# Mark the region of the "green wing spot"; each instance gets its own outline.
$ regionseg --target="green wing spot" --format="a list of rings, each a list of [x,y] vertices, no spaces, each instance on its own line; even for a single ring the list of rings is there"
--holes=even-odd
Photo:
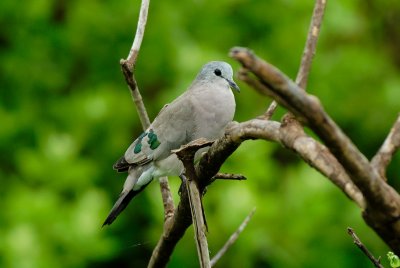
[[[134,149],[134,153],[137,154],[141,152],[142,145],[141,140],[138,140],[138,141],[135,146]]]
[[[157,148],[161,143],[157,140],[156,140],[150,144],[150,148],[153,150]]]
[[[150,132],[148,134],[148,144],[150,145],[150,149],[154,150],[155,149],[161,144],[158,139],[157,135],[152,131],[154,130],[150,130]]]
[[[142,139],[149,133],[143,132],[138,138],[138,139],[134,148],[134,153],[137,154],[141,152],[142,144]]]

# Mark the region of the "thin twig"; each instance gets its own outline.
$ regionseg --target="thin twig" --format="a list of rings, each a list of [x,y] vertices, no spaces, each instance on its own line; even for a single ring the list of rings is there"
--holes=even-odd
[[[267,110],[263,115],[262,118],[265,120],[270,120],[272,117],[278,105],[278,104],[274,99],[269,106]]]
[[[149,6],[149,0],[142,0],[138,22],[135,37],[127,59],[121,59],[120,62],[121,67],[132,96],[133,102],[135,103],[143,129],[147,129],[150,124],[150,121],[145,107],[135,78],[133,73],[138,55],[143,38],[146,24]]]
[[[348,234],[352,236],[354,244],[356,244],[359,249],[369,258],[374,265],[376,267],[380,268],[384,268],[380,263],[380,258],[376,259],[372,254],[364,245],[357,236],[352,228],[348,227],[347,230]]]
[[[377,153],[371,161],[371,164],[376,171],[382,176],[382,178],[386,179],[386,171],[387,167],[391,161],[394,154],[400,147],[400,114],[396,121],[390,131],[390,132],[382,145]]]
[[[249,222],[253,216],[256,210],[256,208],[254,207],[249,214],[238,228],[230,237],[224,245],[217,253],[212,259],[210,264],[212,268],[226,252],[236,241],[241,233],[246,227]]]
[[[311,67],[312,61],[316,51],[316,47],[320,31],[322,20],[323,18],[327,0],[316,0],[309,29],[305,46],[303,52],[301,62],[297,76],[295,81],[299,86],[304,89],[306,88]],[[267,110],[263,115],[259,117],[260,119],[269,120],[271,119],[278,105],[278,104],[275,100],[272,101]],[[246,77],[248,70],[242,67],[239,73],[240,79],[251,85],[251,79],[247,80]]]
[[[320,31],[322,21],[324,14],[325,9],[327,0],[316,0],[311,21],[307,37],[306,43],[304,48],[300,66],[295,82],[302,88],[305,89],[307,85],[308,77],[310,72],[312,61],[316,51],[316,47]]]
[[[212,181],[219,180],[247,180],[247,178],[240,174],[235,174],[221,173],[217,173],[212,179]]]
[[[150,0],[142,0],[138,22],[135,37],[127,59],[121,59],[120,64],[127,84],[130,90],[133,101],[137,110],[142,127],[145,131],[150,125],[150,121],[145,107],[133,72],[136,64],[136,62],[144,35],[148,14]],[[162,197],[164,208],[165,222],[172,218],[174,211],[174,204],[167,177],[161,177],[159,180]]]
[[[142,0],[141,5],[138,23],[134,40],[128,56],[127,61],[130,71],[132,71],[133,72],[141,45],[144,36],[145,28],[147,22],[148,12],[150,1],[151,0]]]
[[[298,86],[304,90],[306,90],[309,75],[313,59],[316,52],[316,47],[319,35],[327,0],[316,0],[315,3],[307,37],[301,60],[300,66],[297,74],[295,82]],[[295,118],[292,113],[288,112],[283,118],[282,120]]]

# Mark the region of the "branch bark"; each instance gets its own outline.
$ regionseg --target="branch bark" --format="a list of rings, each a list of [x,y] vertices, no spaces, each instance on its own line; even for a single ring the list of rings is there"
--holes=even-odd
[[[313,58],[316,52],[316,47],[325,10],[327,0],[316,0],[311,21],[303,54],[301,61],[300,67],[295,81],[298,86],[304,89],[306,89],[307,84]]]
[[[194,157],[196,152],[200,149],[208,146],[213,143],[202,138],[197,140],[193,141],[177,150],[171,151],[176,154],[183,164],[185,169],[185,175],[181,175],[182,180],[186,187],[189,198],[189,202],[193,224],[198,255],[201,268],[211,268],[208,245],[206,235],[206,230],[207,230],[203,207],[201,199],[202,193],[199,189],[198,184],[198,179],[194,165]]]
[[[400,147],[400,115],[399,115],[391,130],[389,134],[382,145],[377,153],[373,158],[371,162],[372,167],[380,174],[380,176],[386,180],[386,170],[391,161],[393,156]]]
[[[400,252],[400,227],[398,223],[400,218],[400,197],[396,191],[391,187],[387,185],[379,174],[370,164],[366,158],[328,115],[324,110],[318,99],[314,96],[308,95],[285,75],[276,68],[257,57],[247,49],[241,48],[235,48],[231,50],[231,55],[259,78],[258,83],[264,86],[264,88],[268,93],[277,97],[276,100],[297,116],[303,118],[310,127],[321,139],[350,176],[351,179],[362,193],[366,202],[366,208],[363,212],[363,216],[365,220],[396,252]]]
[[[282,127],[279,122],[257,119],[253,119],[242,123],[232,122],[227,128],[224,137],[214,142],[208,152],[204,155],[196,169],[200,193],[204,190],[206,186],[215,181],[214,176],[224,162],[240,145],[244,140],[259,139],[281,143],[283,145],[299,154],[305,161],[322,173],[328,175],[335,184],[340,185],[341,189],[362,208],[365,206],[365,202],[359,190],[348,178],[343,168],[325,147],[308,136],[302,131]],[[174,248],[183,235],[191,223],[191,217],[187,189],[183,188],[181,194],[181,199],[173,217],[169,228],[165,229],[152,256],[148,267],[165,267]]]
[[[365,246],[358,237],[352,228],[348,227],[347,230],[349,235],[352,236],[354,244],[367,256],[374,265],[375,267],[380,268],[384,268],[381,264],[379,259],[376,259],[372,254]]]
[[[139,116],[143,130],[147,129],[150,125],[150,121],[134,75],[134,70],[144,35],[148,14],[150,0],[142,0],[136,32],[132,46],[128,55],[127,59],[121,59],[120,62],[121,68],[127,84],[130,90],[132,98]],[[169,185],[168,178],[162,176],[159,180],[164,209],[164,217],[165,225],[169,225],[175,209],[172,196]]]
[[[136,32],[132,46],[128,55],[127,59],[121,59],[120,63],[125,79],[130,90],[131,94],[139,115],[140,120],[144,129],[146,129],[150,125],[150,121],[139,90],[134,74],[134,70],[142,41],[144,36],[145,28],[147,22],[148,12],[150,0],[142,0],[138,22]]]

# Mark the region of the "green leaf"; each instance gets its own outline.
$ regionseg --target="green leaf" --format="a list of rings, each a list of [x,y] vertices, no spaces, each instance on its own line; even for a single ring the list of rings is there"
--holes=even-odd
[[[389,251],[387,254],[387,256],[390,262],[391,267],[395,268],[400,267],[400,261],[399,257],[392,252]]]

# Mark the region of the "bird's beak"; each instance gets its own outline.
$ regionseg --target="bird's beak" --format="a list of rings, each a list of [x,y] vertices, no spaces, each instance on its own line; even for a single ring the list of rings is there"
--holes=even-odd
[[[238,92],[240,92],[240,89],[237,84],[233,81],[229,79],[226,79],[226,80],[229,84],[229,86],[233,89],[234,89]]]

